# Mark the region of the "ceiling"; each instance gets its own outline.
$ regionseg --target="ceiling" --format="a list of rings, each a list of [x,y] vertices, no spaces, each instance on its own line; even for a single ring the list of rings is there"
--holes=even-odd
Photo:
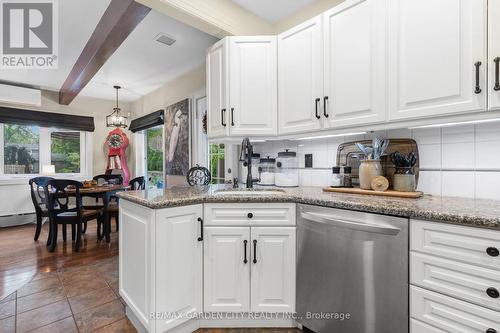
[[[274,23],[291,15],[308,5],[317,1],[318,0],[248,0],[231,0],[238,4],[254,14],[271,23]]]
[[[205,60],[205,52],[208,47],[216,42],[216,38],[152,10],[129,36],[82,91],[79,95],[107,99],[114,99],[116,95],[112,85],[120,84],[123,88],[120,92],[120,101],[133,101],[156,89],[166,82],[202,64]],[[59,2],[59,68],[55,70],[0,70],[0,81],[4,81],[58,91],[60,89],[111,0],[65,0]],[[164,33],[178,40],[170,47],[159,43],[152,39],[160,33]]]

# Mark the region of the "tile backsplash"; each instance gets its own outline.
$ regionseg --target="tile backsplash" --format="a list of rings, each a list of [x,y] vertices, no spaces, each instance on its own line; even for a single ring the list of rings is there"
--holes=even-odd
[[[418,144],[420,159],[420,179],[418,189],[428,194],[476,198],[495,199],[500,200],[500,121],[487,123],[460,125],[449,127],[393,130],[377,132],[371,134],[356,136],[330,138],[305,141],[279,141],[260,143],[255,143],[255,151],[264,156],[276,156],[278,152],[288,149],[296,152],[299,160],[300,186],[324,186],[328,184],[332,166],[336,165],[336,152],[340,143],[366,139],[370,139],[374,136],[384,136],[390,138],[413,138]],[[305,154],[313,154],[313,168],[305,168],[304,161]]]

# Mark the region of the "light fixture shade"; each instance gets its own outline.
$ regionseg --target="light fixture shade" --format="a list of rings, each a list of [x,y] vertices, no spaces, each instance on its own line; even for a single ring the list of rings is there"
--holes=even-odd
[[[123,128],[127,128],[129,123],[127,122],[129,121],[128,117],[122,114],[121,113],[121,109],[119,108],[118,97],[118,90],[122,88],[119,86],[113,86],[116,90],[116,106],[113,110],[113,111],[110,115],[106,116],[106,126],[109,127]]]

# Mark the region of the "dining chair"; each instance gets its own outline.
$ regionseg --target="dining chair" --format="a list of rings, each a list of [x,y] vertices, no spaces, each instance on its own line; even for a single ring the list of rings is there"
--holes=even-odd
[[[45,195],[44,188],[49,180],[54,179],[50,177],[36,177],[30,179],[29,182],[31,197],[35,209],[36,215],[36,228],[35,232],[34,241],[37,241],[40,235],[42,227],[43,218],[49,217],[48,212],[47,205],[47,201]]]
[[[99,185],[105,182],[112,183],[115,185],[123,185],[123,177],[118,174],[102,174],[93,177],[93,180],[97,181]],[[109,217],[115,216],[116,222],[116,231],[118,231],[118,198],[114,196],[110,198],[109,206],[108,207]],[[102,208],[102,206],[95,205],[96,208]],[[99,198],[96,198],[96,203],[99,203]]]
[[[130,190],[145,190],[145,179],[142,175],[141,177],[137,177],[129,181]]]
[[[63,225],[63,239],[67,225],[72,225],[72,230],[73,238],[76,238],[75,245],[75,250],[77,253],[80,249],[82,240],[82,225],[87,222],[96,219],[99,227],[102,222],[102,209],[90,210],[83,210],[82,197],[79,190],[84,186],[81,182],[63,179],[50,179],[44,187],[45,196],[48,198],[48,208],[50,224],[49,242],[48,246],[51,253],[55,250],[57,243],[58,226]],[[69,200],[74,198],[74,203]],[[71,193],[68,191],[71,187]]]

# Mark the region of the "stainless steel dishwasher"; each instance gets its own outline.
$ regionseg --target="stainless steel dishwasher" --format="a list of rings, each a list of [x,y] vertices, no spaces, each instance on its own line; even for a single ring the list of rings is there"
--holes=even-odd
[[[305,205],[298,205],[297,258],[297,312],[302,318],[298,321],[305,327],[317,333],[409,333],[408,274],[408,219],[344,210]]]

